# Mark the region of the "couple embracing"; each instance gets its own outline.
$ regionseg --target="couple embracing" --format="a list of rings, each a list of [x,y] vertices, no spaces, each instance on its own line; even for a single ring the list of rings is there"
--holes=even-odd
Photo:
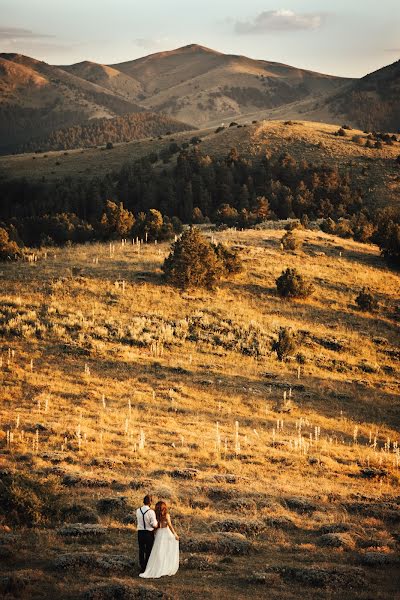
[[[139,549],[139,559],[141,570],[140,577],[147,578],[156,578],[175,575],[179,567],[179,538],[174,529],[169,515],[167,506],[164,501],[157,502],[154,511],[151,507],[153,498],[149,495],[145,495],[143,502],[143,506],[136,511]]]

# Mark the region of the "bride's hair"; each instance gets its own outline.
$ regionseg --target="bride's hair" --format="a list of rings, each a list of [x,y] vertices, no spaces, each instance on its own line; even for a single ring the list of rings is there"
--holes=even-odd
[[[156,518],[158,522],[158,527],[160,527],[161,522],[165,521],[167,516],[168,512],[167,504],[163,501],[159,501],[156,503],[155,510]]]

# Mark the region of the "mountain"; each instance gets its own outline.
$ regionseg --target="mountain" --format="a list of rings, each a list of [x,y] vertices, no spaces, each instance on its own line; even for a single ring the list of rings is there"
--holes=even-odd
[[[196,44],[192,44],[175,50],[153,54],[140,59],[112,65],[114,69],[125,74],[141,84],[144,96],[141,100],[141,104],[148,109],[165,112],[180,120],[200,126],[260,110],[265,110],[302,100],[306,98],[319,98],[336,91],[351,80],[322,74],[296,68],[278,63],[251,59],[243,56],[224,54]]]
[[[11,151],[18,145],[39,134],[43,136],[58,128],[79,124],[93,118],[110,117],[143,110],[140,106],[105,88],[57,67],[19,54],[0,54],[0,151]]]
[[[370,74],[357,81],[333,98],[330,103],[331,110],[341,112],[354,124],[364,129],[371,130],[400,131],[400,60],[394,63]]]
[[[76,76],[100,86],[126,99],[126,100],[135,102],[139,99],[143,98],[143,92],[142,85],[132,77],[109,66],[89,61],[85,61],[69,66],[61,66],[59,68]]]

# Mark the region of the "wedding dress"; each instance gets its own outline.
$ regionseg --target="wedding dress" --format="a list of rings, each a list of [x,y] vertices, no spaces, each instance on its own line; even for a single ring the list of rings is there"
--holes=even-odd
[[[154,544],[147,565],[145,572],[138,575],[143,578],[158,578],[164,576],[170,576],[175,575],[179,567],[179,543],[171,531],[168,526],[156,529]]]

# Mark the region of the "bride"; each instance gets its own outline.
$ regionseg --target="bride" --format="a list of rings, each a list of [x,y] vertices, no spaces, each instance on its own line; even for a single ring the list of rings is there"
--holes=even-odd
[[[158,524],[156,531],[154,544],[151,552],[145,572],[138,575],[143,578],[158,578],[166,575],[171,576],[177,572],[179,567],[179,538],[172,525],[167,506],[164,501],[158,501],[155,508],[156,517]]]

